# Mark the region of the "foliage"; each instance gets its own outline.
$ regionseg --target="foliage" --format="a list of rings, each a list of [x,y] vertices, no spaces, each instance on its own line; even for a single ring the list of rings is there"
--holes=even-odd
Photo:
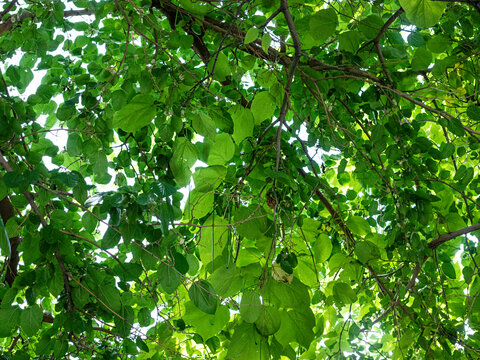
[[[387,358],[472,359],[480,354],[480,292],[478,234],[480,219],[480,100],[479,93],[480,5],[477,0],[453,1],[411,0],[362,1],[268,0],[218,1],[175,0],[13,1],[2,5],[0,28],[0,155],[0,249],[3,262],[0,291],[0,345],[4,358],[260,359]]]

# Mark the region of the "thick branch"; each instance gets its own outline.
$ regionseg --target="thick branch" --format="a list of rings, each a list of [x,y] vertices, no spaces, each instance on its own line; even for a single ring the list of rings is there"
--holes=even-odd
[[[231,30],[231,25],[206,16],[202,18],[196,16],[184,9],[173,4],[167,0],[158,0],[151,4],[158,9],[159,3],[164,8],[170,9],[174,11],[178,14],[184,14],[189,16],[202,23],[204,27],[223,35],[227,33],[234,38],[243,43],[245,36],[245,32],[236,27]],[[266,53],[262,49],[262,44],[260,38],[245,46],[237,48],[256,57],[278,63],[284,66],[290,66],[293,60],[291,56],[283,55],[271,46]],[[351,67],[346,67],[327,64],[305,54],[302,51],[302,55],[309,59],[305,62],[299,62],[299,66],[307,66],[317,71],[335,70],[368,79],[375,82],[380,82],[379,78],[363,70]]]
[[[457,237],[463,235],[473,232],[477,230],[480,230],[480,224],[475,224],[465,228],[455,231],[440,235],[440,236],[428,243],[428,247],[432,249],[436,249],[436,248],[444,243]]]
[[[387,20],[380,30],[376,37],[372,40],[374,43],[379,41],[383,36],[388,29],[391,24],[402,14],[404,13],[404,9],[402,8],[400,8]]]
[[[292,84],[295,71],[300,59],[301,53],[301,45],[299,37],[293,19],[289,10],[287,0],[282,0],[280,9],[284,15],[286,21],[293,41],[295,52],[294,58],[290,65],[289,71],[287,76],[287,80],[285,86],[283,99],[279,117],[279,127],[277,133],[277,153],[275,171],[279,170],[280,157],[281,149],[281,138],[282,128],[284,124],[286,115],[289,105],[290,93],[290,89]]]
[[[13,283],[18,272],[19,254],[17,249],[21,241],[20,237],[13,237],[8,240],[10,241],[11,253],[9,258],[6,263],[6,272],[5,281],[11,286]],[[5,225],[15,214],[14,208],[7,194],[7,196],[0,201],[0,215]],[[0,152],[0,165],[6,169],[10,167]]]
[[[11,286],[13,283],[18,272],[19,255],[18,251],[18,247],[21,241],[20,236],[9,238],[11,251],[10,256],[6,263],[6,270],[5,281]],[[6,224],[8,220],[14,216],[14,210],[13,206],[10,201],[7,195],[5,198],[0,201],[0,214],[4,224]]]

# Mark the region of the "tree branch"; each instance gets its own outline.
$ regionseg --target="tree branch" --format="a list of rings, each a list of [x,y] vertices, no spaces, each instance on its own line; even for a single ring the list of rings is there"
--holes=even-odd
[[[16,5],[17,1],[18,0],[12,0],[4,9],[0,14],[0,18],[4,16],[6,14]]]
[[[428,247],[432,249],[436,249],[436,248],[444,243],[457,237],[463,235],[473,232],[477,230],[480,230],[480,224],[475,224],[465,228],[455,231],[440,235],[440,236],[428,243]]]
[[[333,219],[343,231],[347,239],[348,246],[355,246],[355,240],[350,230],[345,223],[342,218],[333,207],[325,196],[316,188],[315,194],[329,212]],[[305,179],[307,175],[306,173],[302,168],[297,168],[298,173]]]

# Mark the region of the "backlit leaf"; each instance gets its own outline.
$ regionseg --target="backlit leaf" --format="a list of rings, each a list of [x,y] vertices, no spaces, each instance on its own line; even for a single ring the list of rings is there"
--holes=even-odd
[[[208,314],[215,314],[217,307],[218,300],[216,296],[214,288],[210,284],[210,283],[204,280],[200,280],[190,286],[188,293],[190,299],[199,309]]]
[[[133,132],[151,123],[155,116],[157,110],[154,104],[154,99],[151,95],[143,94],[138,94],[130,102],[114,114],[113,125],[116,128],[120,128],[127,132]]]
[[[442,2],[431,0],[400,0],[400,4],[405,11],[407,18],[415,25],[421,28],[430,27],[436,24],[441,17],[445,8],[446,4]]]
[[[38,305],[34,305],[21,310],[20,321],[20,326],[27,336],[32,336],[37,333],[41,326],[43,317],[43,313],[41,309]]]
[[[244,41],[244,44],[248,44],[257,39],[258,35],[259,32],[257,28],[253,27],[254,28],[250,28],[246,33]]]

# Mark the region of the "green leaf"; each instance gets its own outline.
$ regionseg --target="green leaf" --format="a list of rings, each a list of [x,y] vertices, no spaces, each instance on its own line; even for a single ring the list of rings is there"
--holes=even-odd
[[[442,270],[446,276],[447,276],[452,279],[456,279],[456,272],[454,266],[451,262],[443,262],[442,265]]]
[[[369,39],[374,39],[379,33],[381,29],[384,24],[383,20],[377,15],[369,15],[364,19],[360,21],[358,25],[359,29],[362,33],[365,36]]]
[[[17,306],[12,307],[5,305],[7,304],[2,304],[2,308],[0,310],[0,338],[7,337],[9,336],[11,331],[15,328],[20,325],[20,317],[22,310]]]
[[[480,106],[473,105],[469,105],[466,112],[469,118],[474,121],[480,121]]]
[[[264,344],[265,341],[257,331],[253,325],[246,323],[244,323],[235,328],[228,350],[226,359],[231,360],[257,360],[269,358],[269,353],[264,350],[265,345]]]
[[[173,148],[173,155],[170,161],[170,166],[178,186],[182,187],[187,185],[190,181],[191,173],[190,169],[194,164],[198,157],[198,153],[196,147],[187,139],[183,137],[178,137],[175,141]]]
[[[50,292],[54,297],[58,297],[63,289],[64,289],[64,284],[63,275],[59,267],[60,266],[55,266],[53,272],[51,272],[51,276],[49,279],[48,284],[48,288]]]
[[[159,197],[163,199],[175,194],[177,192],[176,188],[172,185],[167,183],[157,182],[151,186],[151,191],[152,191]]]
[[[369,223],[362,217],[358,216],[351,216],[347,221],[347,225],[350,229],[355,235],[363,236],[371,232]]]
[[[185,256],[182,254],[178,252],[174,251],[172,254],[172,257],[175,269],[183,275],[185,275],[189,270],[189,264]]]
[[[209,281],[215,289],[218,295],[223,298],[236,295],[240,291],[243,286],[243,278],[240,272],[237,267],[233,264],[227,264],[217,268],[209,278]]]
[[[232,140],[230,135],[225,133],[216,135],[215,142],[211,145],[210,150],[209,156],[207,161],[208,165],[224,165],[233,157],[235,150],[235,146]]]
[[[254,117],[251,110],[243,107],[239,105],[236,105],[229,109],[229,112],[233,120],[234,124],[234,128],[233,137],[234,141],[238,144],[245,138],[253,136],[254,126],[255,122]]]
[[[451,40],[447,37],[441,34],[438,35],[433,37],[427,42],[427,48],[433,53],[441,53],[445,51],[450,45],[451,44]]]
[[[83,149],[83,142],[81,137],[78,133],[72,132],[74,133],[69,134],[67,142],[67,151],[69,155],[73,157],[82,155]]]
[[[315,260],[318,262],[323,262],[327,260],[330,256],[333,248],[332,243],[328,235],[324,234],[321,234],[317,240],[315,242],[313,246],[313,251],[315,255]]]
[[[20,325],[23,331],[27,336],[31,337],[37,333],[41,326],[43,317],[43,313],[41,308],[36,304],[21,311],[20,320]]]
[[[329,7],[328,9],[322,9],[318,11],[313,15],[311,17],[309,21],[309,32],[312,37],[316,40],[318,45],[322,44],[325,41],[331,36],[333,35],[338,25],[338,18],[336,12],[333,8]]]
[[[259,316],[255,322],[255,326],[261,335],[266,336],[272,335],[277,332],[280,328],[281,323],[281,319],[280,314],[278,310],[272,306],[262,306]]]
[[[212,192],[204,193],[200,192],[193,190],[195,191],[190,192],[189,197],[185,206],[185,218],[197,219],[201,218],[205,216],[211,212],[214,201],[214,193]]]
[[[62,358],[66,353],[68,349],[68,341],[64,340],[56,340],[54,344],[54,354],[55,358]]]
[[[254,323],[259,317],[262,312],[262,306],[260,300],[260,296],[258,292],[254,291],[248,291],[243,294],[240,305],[240,314],[243,320],[249,323]]]
[[[354,31],[346,31],[348,32],[344,32],[339,35],[339,50],[342,50],[353,53],[359,48],[361,41],[361,36],[358,32]]]
[[[81,309],[89,302],[89,294],[84,288],[80,287],[74,287],[72,291],[72,299],[75,305],[76,306]]]
[[[108,161],[105,153],[100,151],[98,151],[90,160],[92,164],[92,168],[93,172],[96,177],[97,182],[104,184],[109,182],[110,176],[108,173]]]
[[[235,221],[237,224],[235,227],[238,234],[252,240],[257,240],[264,236],[267,231],[268,227],[267,220],[267,216],[263,209],[254,205],[249,206],[251,207],[239,207],[234,216]]]
[[[157,272],[157,276],[163,290],[169,294],[173,293],[177,289],[181,282],[181,275],[177,269],[172,265],[164,263],[161,263],[158,268]]]
[[[210,139],[214,140],[216,133],[216,127],[215,123],[211,118],[211,117],[206,114],[202,112],[198,112],[200,113],[194,115],[192,123],[193,127],[197,133]]]
[[[442,15],[446,5],[444,2],[431,0],[399,0],[402,7],[405,11],[408,20],[418,27],[423,28],[434,26],[440,19]]]
[[[219,52],[217,56],[212,56],[208,64],[208,71],[212,73],[212,68],[215,75],[218,79],[220,81],[225,81],[227,76],[230,76],[232,73],[231,67],[230,67],[228,58],[223,52]],[[214,68],[212,67],[215,66]]]
[[[413,70],[419,71],[420,70],[424,70],[428,68],[432,62],[432,55],[429,51],[424,48],[419,48],[415,53],[411,63],[412,69]]]
[[[147,344],[142,340],[140,336],[138,336],[135,341],[135,343],[140,350],[148,353],[149,352],[149,348]]]
[[[202,336],[203,339],[206,340],[218,334],[228,322],[230,318],[230,314],[227,306],[220,306],[219,305],[214,315],[206,314],[191,302],[190,301],[185,304],[185,315],[182,317],[186,324],[194,326],[195,331]]]
[[[262,297],[278,307],[289,308],[302,308],[310,306],[310,297],[307,286],[302,283],[294,276],[291,282],[292,283],[277,281],[272,278],[269,279],[263,289],[262,293]]]
[[[10,257],[11,255],[11,247],[9,238],[5,227],[2,219],[0,217],[0,254],[5,257]]]
[[[272,40],[271,36],[267,33],[265,32],[262,37],[261,42],[262,40],[262,48],[264,52],[268,54],[270,45],[272,41]]]
[[[462,271],[463,277],[466,282],[469,283],[471,282],[474,272],[473,268],[469,266],[467,266],[462,269]]]
[[[102,284],[96,288],[96,294],[103,303],[103,305],[107,307],[107,310],[112,310],[118,313],[121,311],[122,307],[121,299],[119,291],[113,284]]]
[[[264,91],[256,94],[251,106],[251,111],[253,115],[255,120],[255,124],[261,124],[264,120],[271,119],[273,115],[276,108],[276,104],[275,99],[271,96],[269,92]]]
[[[247,31],[245,36],[244,43],[245,45],[250,43],[258,38],[259,31],[257,28],[253,27]]]
[[[357,242],[355,246],[355,254],[361,263],[366,264],[368,261],[380,258],[380,253],[378,247],[373,243],[369,241],[360,241],[362,242]]]
[[[101,248],[105,250],[108,249],[112,248],[118,244],[121,238],[121,235],[116,231],[113,228],[109,227],[106,231],[103,238],[101,242]]]
[[[70,119],[71,118],[76,114],[76,110],[75,107],[66,105],[61,105],[58,109],[56,113],[57,119],[61,121],[65,121]]]
[[[136,200],[139,205],[145,206],[151,204],[155,202],[157,198],[155,194],[153,192],[151,193],[143,193],[139,195],[138,196]]]
[[[188,294],[190,299],[199,309],[208,314],[215,314],[217,307],[218,300],[216,296],[215,291],[211,284],[205,280],[201,280],[192,284],[188,290]]]
[[[353,340],[357,339],[361,332],[361,330],[358,325],[354,322],[353,322],[350,327],[348,333],[350,341],[351,340]]]
[[[282,344],[287,344],[293,341],[297,342],[306,348],[309,347],[314,338],[313,328],[315,325],[315,318],[313,312],[308,306],[304,308],[298,308],[281,311],[281,325],[279,331],[275,334],[275,338]]]
[[[126,104],[127,100],[127,96],[124,90],[117,90],[112,93],[110,102],[114,110],[117,111],[124,107]]]
[[[157,109],[154,103],[154,99],[151,95],[145,94],[138,94],[130,102],[114,114],[113,121],[113,126],[116,128],[120,128],[127,132],[134,132],[151,123],[156,115]]]
[[[200,233],[200,239],[197,245],[199,251],[200,257],[203,263],[207,263],[213,260],[214,258],[219,256],[222,252],[227,243],[228,237],[228,227],[222,226],[223,227],[206,226],[201,228]],[[217,216],[210,216],[204,223],[204,225],[225,225],[229,223],[224,219]]]
[[[357,301],[357,296],[356,294],[351,287],[351,286],[346,283],[342,282],[336,282],[333,287],[333,295],[336,302],[337,303],[341,306],[346,305],[353,303]]]
[[[14,171],[11,171],[6,173],[3,177],[4,184],[8,187],[11,188],[26,186],[28,184],[28,180],[27,177]]]
[[[215,165],[217,166],[211,166],[204,168],[196,168],[193,178],[195,186],[195,190],[202,193],[206,192],[210,192],[214,190],[218,187],[225,177],[228,170],[223,166]]]

